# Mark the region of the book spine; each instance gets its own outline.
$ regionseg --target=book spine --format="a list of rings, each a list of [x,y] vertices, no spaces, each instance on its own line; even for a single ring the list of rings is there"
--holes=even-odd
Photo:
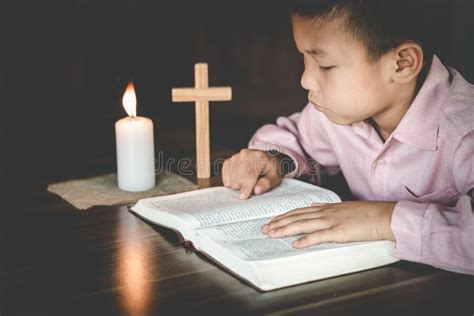
[[[184,248],[185,248],[186,252],[195,252],[196,250],[195,246],[194,248],[194,243],[190,240],[185,239],[183,235],[179,231],[175,230],[175,231],[177,234],[180,242]]]

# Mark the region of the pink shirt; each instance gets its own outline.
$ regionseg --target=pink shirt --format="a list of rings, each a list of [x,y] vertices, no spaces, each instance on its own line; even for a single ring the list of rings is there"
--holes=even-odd
[[[396,238],[395,256],[401,259],[428,264],[436,267],[461,273],[474,274],[474,218],[473,214],[474,168],[474,86],[469,83],[455,70],[444,66],[436,55],[426,80],[411,106],[393,133],[384,144],[370,123],[360,122],[345,126],[335,125],[309,103],[302,111],[287,117],[279,117],[275,125],[265,125],[258,130],[249,143],[249,148],[264,150],[276,149],[294,159],[296,169],[287,177],[304,177],[311,173],[310,162],[312,158],[327,169],[339,169],[343,172],[353,196],[360,200],[397,201],[390,225]]]

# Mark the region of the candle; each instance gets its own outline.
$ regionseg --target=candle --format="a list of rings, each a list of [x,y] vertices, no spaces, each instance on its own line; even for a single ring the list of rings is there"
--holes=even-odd
[[[155,187],[154,141],[153,124],[151,119],[144,117],[136,116],[136,97],[134,87],[131,81],[127,87],[122,100],[125,109],[129,117],[118,120],[115,125],[117,163],[117,171],[118,185],[121,190],[134,192],[145,191]]]

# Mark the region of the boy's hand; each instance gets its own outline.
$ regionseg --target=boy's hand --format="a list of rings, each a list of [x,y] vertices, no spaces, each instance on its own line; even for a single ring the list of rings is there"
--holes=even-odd
[[[240,190],[240,199],[247,199],[253,193],[258,195],[263,193],[280,184],[282,176],[280,169],[280,161],[278,157],[271,155],[265,151],[248,149],[242,149],[239,153],[234,155],[230,158],[225,160],[222,169],[222,179],[225,187]]]
[[[378,240],[390,240],[395,241],[390,224],[395,202],[361,201],[327,204],[321,204],[313,203],[312,207],[296,209],[276,217],[267,224],[262,226],[262,232],[268,234],[269,237],[276,238],[300,234],[302,233],[307,234],[293,243],[294,248],[302,248],[324,242],[344,242]]]

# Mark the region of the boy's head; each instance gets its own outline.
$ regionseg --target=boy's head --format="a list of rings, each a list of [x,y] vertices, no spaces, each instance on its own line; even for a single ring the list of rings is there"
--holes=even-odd
[[[298,50],[304,55],[305,69],[301,81],[303,87],[308,90],[310,101],[332,121],[339,124],[349,124],[372,117],[376,121],[407,109],[414,97],[418,83],[424,79],[423,75],[430,66],[433,55],[430,45],[424,36],[421,0],[290,0],[293,33]]]

